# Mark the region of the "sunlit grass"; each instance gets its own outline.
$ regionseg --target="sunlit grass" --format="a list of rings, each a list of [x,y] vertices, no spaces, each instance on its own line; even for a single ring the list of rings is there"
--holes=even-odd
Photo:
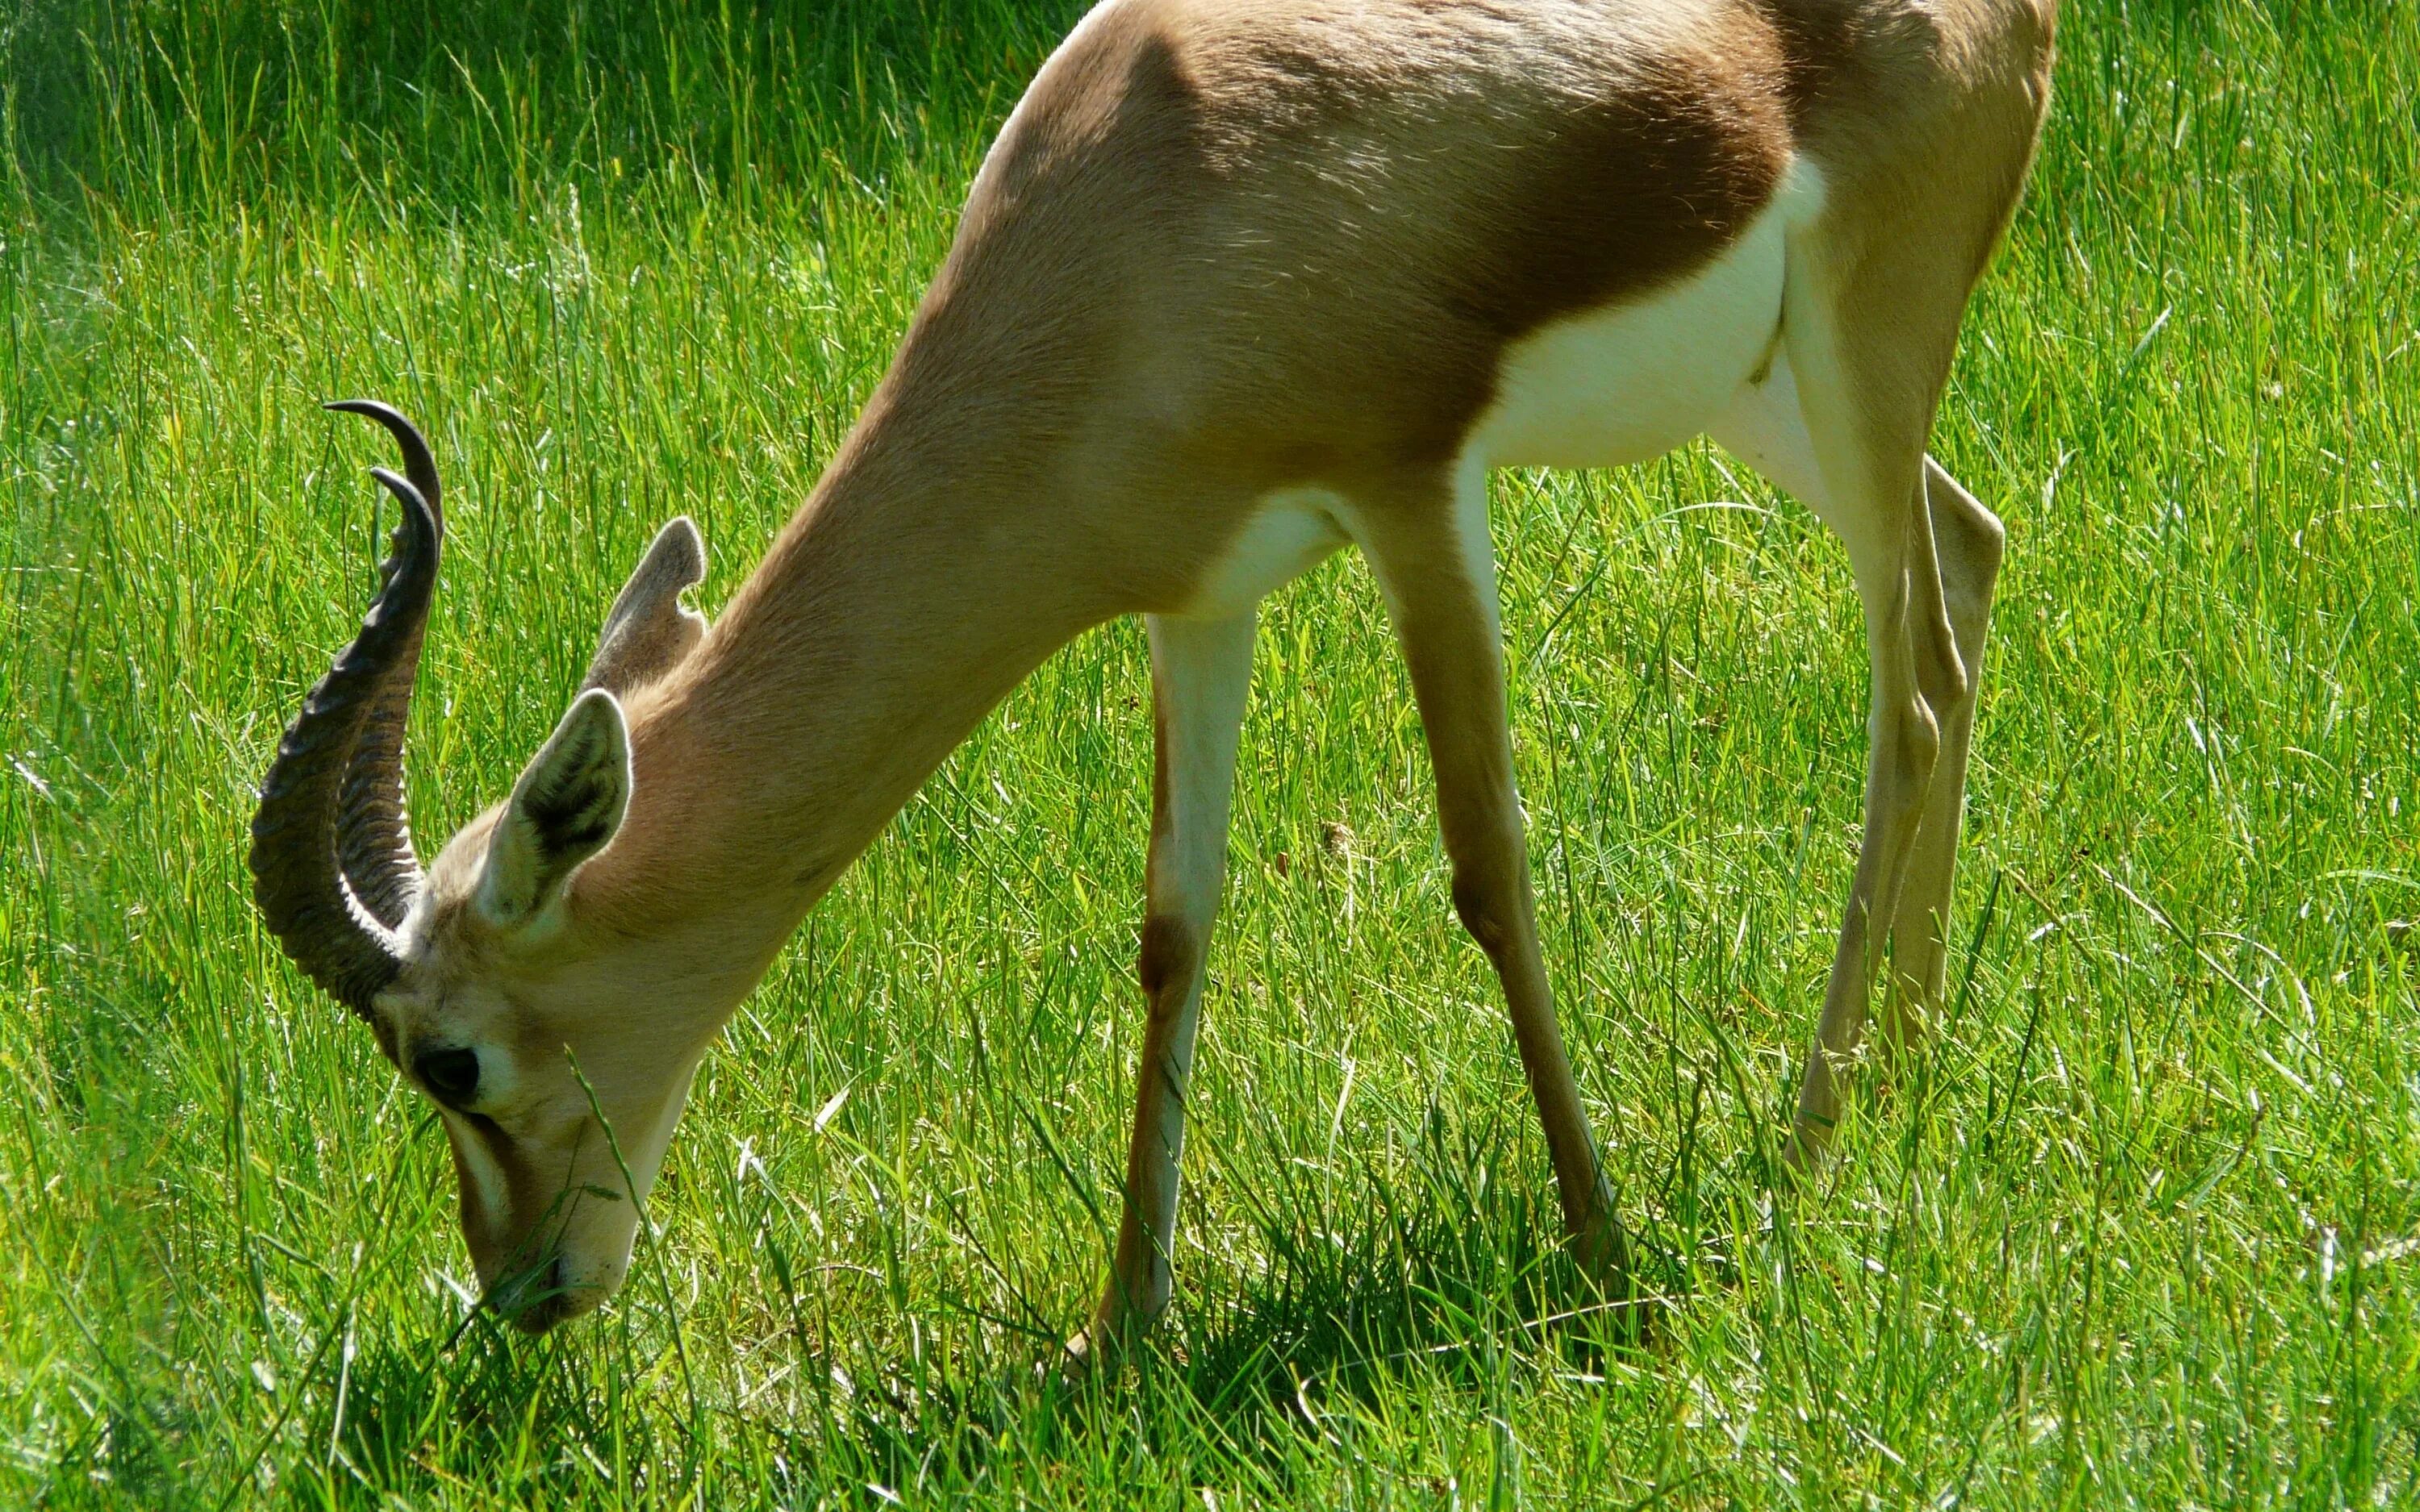
[[[1280,596],[1266,616],[1195,1103],[1174,1318],[1133,1376],[1066,1391],[1033,1374],[1101,1281],[1140,1026],[1132,972],[1150,765],[1147,670],[1139,627],[1116,625],[1060,655],[976,733],[814,916],[709,1060],[656,1198],[662,1245],[603,1315],[536,1343],[471,1325],[443,1142],[359,1029],[285,965],[249,909],[242,829],[278,727],[357,618],[377,553],[376,440],[316,409],[334,393],[388,396],[428,424],[448,475],[449,552],[411,748],[412,812],[434,837],[502,793],[568,700],[619,577],[672,513],[705,525],[719,604],[803,493],[889,357],[989,133],[1073,8],[990,2],[682,14],[566,1],[436,8],[91,3],[0,23],[0,1502],[451,1505],[1001,1502],[1049,1505],[2319,1505],[2412,1499],[2420,1370],[2420,697],[2419,17],[2408,5],[2084,7],[2067,19],[2054,125],[2009,250],[1978,301],[1934,449],[2011,527],[1980,728],[1947,1035],[1888,1101],[1861,1109],[1823,1194],[1776,1205],[1761,1174],[1820,992],[1856,822],[1864,666],[1841,554],[1807,516],[1708,448],[1618,475],[1504,475],[1496,495],[1523,785],[1566,1029],[1630,1219],[1673,1306],[1644,1350],[1608,1350],[1558,1257],[1551,1182],[1491,978],[1452,923],[1417,727],[1366,572],[1341,561]]]

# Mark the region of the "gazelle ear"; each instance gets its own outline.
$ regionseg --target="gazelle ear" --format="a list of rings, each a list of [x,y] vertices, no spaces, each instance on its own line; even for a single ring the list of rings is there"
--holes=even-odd
[[[632,778],[627,728],[618,702],[604,688],[582,693],[521,776],[490,837],[477,892],[478,912],[491,924],[511,929],[528,923],[560,897],[574,870],[611,842],[626,815]]]
[[[706,632],[706,618],[680,603],[681,593],[704,580],[706,561],[702,538],[695,524],[684,515],[664,525],[618,595],[607,617],[597,651],[583,679],[582,688],[603,688],[624,698],[667,672],[692,651]]]

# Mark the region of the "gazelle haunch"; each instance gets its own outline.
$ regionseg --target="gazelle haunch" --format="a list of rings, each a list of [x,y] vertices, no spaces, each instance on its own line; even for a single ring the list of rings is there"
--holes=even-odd
[[[565,1051],[584,1070],[642,1194],[659,1167],[700,1057],[810,907],[980,717],[1056,647],[1114,615],[1147,615],[1158,731],[1140,971],[1148,1019],[1113,1274],[1078,1352],[1103,1348],[1168,1302],[1179,1150],[1259,599],[1336,549],[1357,545],[1382,588],[1427,732],[1456,909],[1497,970],[1580,1260],[1616,1279],[1619,1232],[1544,971],[1511,759],[1485,486],[1491,466],[1626,464],[1709,432],[1816,512],[1846,543],[1871,654],[1866,828],[1799,1109],[1799,1157],[1822,1148],[1885,957],[1898,1042],[1938,1003],[1966,752],[2002,533],[1994,516],[1925,455],[1964,304],[2016,203],[2045,104],[2055,0],[1110,0],[1081,23],[1016,106],[973,185],[957,236],[892,366],[806,502],[710,630],[679,598],[705,569],[694,528],[667,526],[612,609],[585,687],[511,792],[420,868],[401,809],[400,744],[440,548],[439,482],[427,445],[394,410],[356,401],[403,445],[405,526],[370,617],[290,730],[263,790],[253,856],[260,906],[290,956],[372,1025],[387,1056],[439,1103],[458,1164],[463,1228],[484,1285],[534,1330],[594,1304],[623,1278],[636,1207]]]

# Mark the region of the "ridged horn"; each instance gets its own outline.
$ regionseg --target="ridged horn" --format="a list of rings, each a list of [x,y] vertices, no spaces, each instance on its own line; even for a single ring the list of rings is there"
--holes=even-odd
[[[442,491],[430,449],[416,428],[394,409],[374,400],[346,400],[325,408],[369,416],[393,434],[402,452],[407,477],[376,468],[371,474],[401,502],[403,512],[377,594],[358,634],[306,698],[263,782],[250,856],[256,902],[285,952],[329,994],[366,1019],[373,997],[397,975],[401,957],[396,933],[423,882],[403,804],[402,748],[411,694],[442,548]]]

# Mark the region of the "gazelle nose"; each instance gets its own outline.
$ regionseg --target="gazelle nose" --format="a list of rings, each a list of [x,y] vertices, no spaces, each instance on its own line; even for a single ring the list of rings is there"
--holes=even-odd
[[[565,1283],[564,1260],[560,1255],[541,1269],[535,1270],[503,1285],[494,1295],[502,1309],[520,1331],[534,1335],[546,1333],[573,1312]]]

